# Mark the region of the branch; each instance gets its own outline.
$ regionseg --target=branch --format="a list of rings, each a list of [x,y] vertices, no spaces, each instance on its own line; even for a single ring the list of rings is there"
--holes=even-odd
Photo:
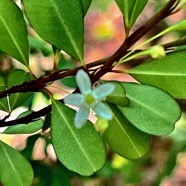
[[[87,65],[88,69],[96,66],[101,65],[100,70],[91,77],[91,79],[93,83],[100,79],[104,74],[108,72],[113,68],[112,65],[115,61],[118,61],[121,57],[127,53],[127,50],[141,38],[158,23],[165,18],[171,14],[171,13],[176,7],[179,1],[180,0],[170,0],[162,10],[151,18],[147,23],[142,26],[125,40],[121,46],[115,53],[113,56],[93,62]],[[7,96],[9,94],[15,93],[17,92],[40,91],[49,83],[54,81],[65,77],[70,76],[76,75],[77,71],[84,67],[77,67],[76,69],[64,71],[64,70],[56,72],[29,82],[24,82],[23,84],[16,86],[11,87],[11,88],[4,91],[0,92],[0,98]],[[0,120],[1,126],[1,127],[14,125],[21,124],[27,124],[33,121],[34,121],[42,116],[44,116],[48,113],[51,112],[51,105],[48,106],[36,112],[32,112],[32,113],[22,118],[10,121],[5,121],[4,119]]]
[[[162,10],[156,14],[149,20],[136,31],[125,40],[121,46],[111,58],[105,63],[103,67],[101,67],[99,71],[96,73],[94,77],[92,77],[93,81],[93,83],[97,81],[105,74],[113,68],[112,66],[114,62],[118,61],[120,58],[126,54],[128,49],[133,45],[140,39],[149,31],[158,23],[170,15],[171,15],[172,11],[175,9],[179,2],[179,0],[170,0]]]

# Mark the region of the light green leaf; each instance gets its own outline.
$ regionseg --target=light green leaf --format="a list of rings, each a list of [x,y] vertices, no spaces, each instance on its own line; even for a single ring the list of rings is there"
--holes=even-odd
[[[7,78],[7,88],[9,88],[13,86],[18,85],[22,83],[30,80],[30,75],[24,71],[19,69],[15,69],[15,70],[10,71]],[[27,93],[16,93],[11,95],[9,99],[10,102],[10,106],[11,110],[12,110],[23,104],[32,94],[31,92]]]
[[[87,176],[92,174],[103,166],[105,161],[105,147],[101,137],[96,131],[93,125],[88,121],[81,129],[77,129],[74,125],[75,111],[67,107],[58,101],[52,100],[52,123],[51,127],[52,131],[51,136],[52,134],[52,141],[56,154],[59,159],[67,168],[80,174]]]
[[[42,128],[43,124],[43,121],[44,120],[40,119],[39,120],[32,122],[28,124],[20,124],[18,125],[10,126],[2,133],[7,134],[28,134],[36,132]],[[23,117],[31,113],[33,111],[27,111],[23,113],[17,118],[19,118]]]
[[[115,0],[123,15],[124,19],[125,27],[126,27],[126,31],[129,32],[130,28],[131,29],[135,22],[138,17],[144,8],[148,1],[149,0]]]
[[[135,78],[142,83],[152,85],[164,90],[172,95],[173,97],[178,98],[185,99],[186,97],[186,87],[185,89],[186,81],[186,63],[185,65],[186,57],[186,51],[178,51],[180,52],[175,52],[167,55],[161,59],[157,59],[145,64],[141,65],[129,70],[129,73]]]
[[[85,16],[91,4],[92,0],[82,0],[84,12],[84,16]]]
[[[113,92],[109,95],[106,97],[106,101],[112,103],[116,104],[117,105],[122,105],[120,106],[126,105],[130,102],[129,101],[126,96],[126,92],[124,88],[120,82],[113,81],[110,83],[114,84],[115,87],[114,92]]]
[[[69,1],[65,0],[39,0],[41,1],[35,0],[23,0],[24,7],[28,18],[31,24],[37,33],[44,39],[56,47],[63,50],[73,57],[83,62],[83,35],[84,31],[83,18],[83,9],[81,0],[73,0]]]
[[[18,152],[17,151],[1,141],[0,142],[0,179],[3,185],[6,186],[11,186],[15,185],[20,186],[30,186],[32,182],[33,178],[33,171],[31,166],[27,160]]]
[[[125,117],[117,107],[113,104],[108,104],[108,105],[111,110],[113,114],[113,119],[109,122],[109,126],[104,133],[104,137],[111,148],[114,151],[119,154],[119,155],[128,159],[136,159],[140,158],[146,154],[149,148],[149,145],[150,139],[148,134],[144,133],[132,125]]]
[[[176,101],[170,96],[166,93],[161,90],[151,86],[132,83],[124,83],[125,91],[126,89],[126,94],[130,102],[127,106],[123,107],[118,106],[118,107],[127,119],[136,127],[146,133],[156,135],[166,135],[173,131],[176,121],[180,118],[181,112],[180,114],[180,109]]]
[[[0,50],[8,54],[22,63],[28,67],[29,65],[29,58],[28,60],[29,54],[29,49],[27,35],[27,30],[23,15],[21,11],[14,1],[10,0],[1,0],[0,7]]]

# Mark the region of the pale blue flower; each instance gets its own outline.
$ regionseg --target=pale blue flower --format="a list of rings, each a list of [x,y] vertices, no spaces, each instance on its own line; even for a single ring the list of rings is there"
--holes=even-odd
[[[106,97],[107,96],[113,92],[115,87],[112,83],[106,83],[99,86],[93,89],[91,89],[91,82],[89,76],[83,70],[79,70],[76,75],[76,81],[78,86],[81,93],[77,93],[71,94],[65,97],[64,99],[64,103],[66,104],[73,105],[79,107],[79,109],[76,114],[75,117],[74,121],[75,125],[77,128],[81,128],[86,122],[90,112],[90,110],[93,110],[96,114],[99,117],[107,120],[111,120],[112,118],[112,113],[108,107],[103,103],[101,101],[105,99]]]

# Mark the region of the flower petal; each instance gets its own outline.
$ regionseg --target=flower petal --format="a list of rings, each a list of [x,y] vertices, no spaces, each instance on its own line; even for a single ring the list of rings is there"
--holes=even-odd
[[[100,100],[103,99],[114,91],[115,86],[111,83],[106,83],[104,84],[103,84],[97,87],[92,91],[94,96],[98,99]]]
[[[107,120],[111,120],[112,118],[112,113],[106,105],[101,102],[97,103],[95,107],[92,108],[95,113],[100,117]]]
[[[79,88],[81,92],[82,93],[86,94],[86,93],[91,91],[91,82],[89,77],[83,70],[79,70],[77,73],[76,77],[76,81]]]
[[[80,107],[75,116],[74,123],[76,127],[76,128],[80,128],[86,123],[88,115],[89,115],[90,110],[84,107]]]
[[[80,106],[84,99],[84,96],[80,94],[76,93],[78,94],[71,94],[65,97],[64,99],[64,103],[67,104],[73,105],[76,106]]]

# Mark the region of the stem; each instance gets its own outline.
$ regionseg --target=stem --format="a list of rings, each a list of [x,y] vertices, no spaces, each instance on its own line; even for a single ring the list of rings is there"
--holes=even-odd
[[[170,15],[171,13],[176,7],[179,2],[178,0],[170,0],[161,11],[156,14],[148,21],[143,25],[136,31],[125,40],[121,46],[116,52],[101,68],[95,75],[96,76],[92,77],[93,81],[93,83],[99,80],[102,76],[113,68],[112,65],[117,61],[124,55],[127,54],[127,50],[140,39],[149,31],[158,23],[162,20]]]

